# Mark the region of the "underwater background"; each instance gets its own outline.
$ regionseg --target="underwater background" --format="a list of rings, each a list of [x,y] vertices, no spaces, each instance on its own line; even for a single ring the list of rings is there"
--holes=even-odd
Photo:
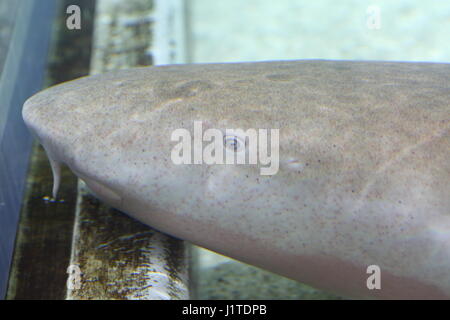
[[[121,1],[117,0],[75,1],[57,0],[58,8],[53,27],[45,80],[47,86],[89,74],[133,66],[174,63],[193,63],[304,59],[330,59],[450,62],[450,2],[439,0],[344,0],[340,1],[326,0],[137,0]],[[47,161],[41,149],[39,159],[36,145],[33,153],[35,176],[30,173],[26,191],[20,186],[12,197],[10,185],[16,184],[9,168],[11,160],[29,156],[18,148],[12,153],[3,146],[9,141],[4,124],[17,128],[5,103],[0,108],[0,141],[2,146],[0,166],[0,299],[6,294],[8,274],[10,276],[8,298],[53,298],[62,296],[67,276],[66,268],[70,258],[74,215],[64,215],[64,206],[77,205],[77,183],[72,174],[66,172],[63,180],[66,193],[65,201],[55,209],[41,199],[51,191],[51,175]],[[191,298],[210,299],[336,299],[341,298],[199,248],[191,248]],[[28,0],[0,0],[0,72],[8,62],[8,44],[14,33],[13,25],[19,3],[34,3]],[[65,30],[66,6],[77,3],[82,9],[83,18],[81,31]],[[112,214],[110,219],[119,225],[129,217]],[[9,202],[24,198],[21,211]],[[2,96],[6,82],[13,80],[2,73]],[[56,256],[50,268],[47,259],[50,252]],[[92,31],[96,16],[101,12],[96,31]],[[139,229],[146,230],[148,226],[132,226]],[[161,16],[160,7],[167,16]],[[111,10],[120,6],[122,10]],[[41,280],[50,279],[48,284]],[[143,42],[149,44],[141,48]]]

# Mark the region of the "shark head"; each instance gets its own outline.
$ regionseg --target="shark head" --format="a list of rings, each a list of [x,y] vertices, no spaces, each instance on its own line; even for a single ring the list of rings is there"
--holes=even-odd
[[[450,291],[450,146],[449,128],[450,124],[450,66],[442,64],[326,61],[286,61],[254,63],[186,65],[139,68],[86,77],[47,89],[31,97],[22,108],[24,121],[46,150],[54,173],[54,196],[60,183],[59,167],[63,164],[69,167],[101,200],[162,231],[231,257],[331,291],[358,297],[450,297]],[[378,267],[384,280],[382,288],[371,290],[368,285],[368,269]]]

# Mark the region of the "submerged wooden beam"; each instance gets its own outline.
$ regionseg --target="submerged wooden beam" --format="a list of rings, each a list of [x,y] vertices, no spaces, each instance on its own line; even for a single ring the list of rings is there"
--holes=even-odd
[[[71,265],[79,267],[70,271],[73,276],[67,294],[67,299],[183,299],[188,297],[187,284],[187,257],[184,242],[165,235],[139,222],[116,210],[106,206],[81,188],[79,193],[72,251]],[[81,271],[79,280],[80,286],[76,288],[77,268]]]
[[[62,178],[64,182],[60,191],[61,196],[58,201],[52,201],[50,197],[52,185],[52,173],[45,152],[41,146],[35,143],[32,152],[29,173],[26,184],[26,193],[22,209],[9,281],[6,299],[64,299],[66,290],[65,285],[67,277],[66,269],[70,259],[72,234],[76,196],[74,192],[76,185],[76,178],[66,167],[62,171]]]

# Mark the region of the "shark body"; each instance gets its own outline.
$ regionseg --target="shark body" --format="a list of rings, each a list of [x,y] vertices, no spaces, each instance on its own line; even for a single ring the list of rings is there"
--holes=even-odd
[[[181,65],[131,69],[83,78],[47,89],[31,97],[24,105],[23,118],[45,148],[53,168],[55,179],[54,194],[59,186],[59,166],[64,163],[106,203],[157,229],[220,253],[323,289],[351,297],[406,298],[450,298],[450,65],[433,63],[324,61],[281,61],[248,63]],[[227,165],[211,164],[175,165],[170,157],[174,144],[170,138],[173,131],[182,128],[192,131],[194,121],[202,121],[205,128],[279,128],[279,170],[275,175],[260,175],[260,165]],[[368,288],[369,266],[378,266],[381,276],[381,288]]]

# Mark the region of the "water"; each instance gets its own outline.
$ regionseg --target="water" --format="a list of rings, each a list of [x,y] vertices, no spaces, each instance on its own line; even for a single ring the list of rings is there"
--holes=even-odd
[[[113,35],[105,35],[102,43],[108,44],[108,36],[117,39],[107,56],[94,60],[104,62],[103,66],[128,67],[130,59],[121,56],[125,50],[133,50],[133,38],[146,37],[152,31],[152,43],[142,50],[148,53],[139,57],[133,56],[137,64],[182,62],[224,62],[299,59],[330,59],[450,62],[450,2],[438,0],[405,0],[401,1],[383,0],[348,0],[344,1],[322,0],[309,1],[293,0],[232,0],[222,1],[200,0],[155,0],[156,5],[163,3],[169,8],[167,20],[150,18],[136,31],[131,24]],[[296,299],[306,298],[329,299],[336,297],[240,263],[205,250],[199,250],[197,268],[200,278],[197,283],[199,298],[273,298]],[[89,46],[77,38],[61,37],[59,45],[65,47],[65,55],[56,55],[51,58],[50,65],[60,64],[59,68],[53,68],[53,78],[59,82],[64,80],[68,70],[79,76],[86,72],[77,62],[82,54],[89,54]],[[0,257],[0,298],[4,291],[10,252],[14,240],[15,224],[0,224]],[[7,7],[8,1],[0,0],[0,14],[7,18],[0,21],[0,72],[6,57],[9,40],[12,36],[11,24],[15,6]],[[75,202],[76,199],[55,201],[49,197],[41,198],[50,193],[50,189],[40,193],[39,200],[45,203],[45,208]],[[21,146],[8,154],[14,159],[25,161],[29,154],[23,151],[21,140],[15,138],[8,143]],[[10,199],[20,200],[20,189],[10,198],[5,197],[6,186],[0,195],[0,209],[9,206]],[[116,15],[124,20],[133,19],[132,12],[117,11]],[[0,175],[2,185],[12,185],[11,176]],[[72,3],[79,3],[83,12],[90,12],[81,1],[68,1]],[[0,124],[6,123],[6,113],[0,113]],[[61,269],[58,276],[64,281],[65,270]],[[98,72],[105,69],[95,67],[95,63],[91,70]],[[22,103],[16,103],[15,108],[17,115]],[[133,2],[146,3],[147,0],[129,0]],[[8,119],[10,127],[19,128]],[[64,19],[64,11],[60,11],[60,19]],[[4,136],[0,125],[0,138]],[[89,28],[83,21],[82,28]],[[65,28],[62,20],[59,28]],[[73,229],[65,223],[66,229]],[[22,178],[18,184],[25,183]],[[104,4],[108,0],[99,0]]]
[[[191,0],[192,62],[220,62],[289,59],[350,59],[355,60],[450,61],[450,43],[448,39],[450,27],[450,2],[434,0],[429,1],[411,0],[398,1],[382,0],[351,0],[341,1],[323,0],[307,1],[291,0],[269,1],[251,0],[241,1],[237,0],[223,1]]]

